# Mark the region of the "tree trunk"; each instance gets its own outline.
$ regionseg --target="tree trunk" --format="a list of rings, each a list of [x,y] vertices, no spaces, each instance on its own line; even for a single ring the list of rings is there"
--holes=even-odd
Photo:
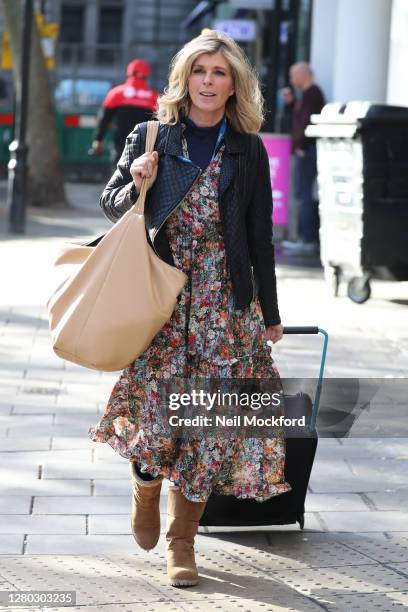
[[[63,173],[60,159],[57,128],[53,98],[51,92],[37,25],[33,15],[33,23],[30,56],[29,102],[27,123],[28,131],[28,204],[35,206],[68,206],[65,194]],[[21,84],[20,75],[22,4],[21,0],[3,0],[5,22],[10,35],[10,43],[13,62],[13,70],[15,89],[19,89]]]

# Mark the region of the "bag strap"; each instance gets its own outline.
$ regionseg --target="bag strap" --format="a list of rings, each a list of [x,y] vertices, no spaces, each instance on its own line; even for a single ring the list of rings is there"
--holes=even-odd
[[[159,121],[148,121],[147,126],[145,152],[152,152],[154,149],[156,141],[159,128]],[[135,204],[135,213],[140,214],[144,214],[145,203],[147,192],[147,185],[149,180],[146,176],[142,181],[141,188],[138,198]]]

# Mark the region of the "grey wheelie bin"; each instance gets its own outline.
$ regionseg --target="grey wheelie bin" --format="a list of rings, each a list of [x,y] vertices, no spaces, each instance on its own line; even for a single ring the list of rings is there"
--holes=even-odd
[[[408,281],[408,107],[399,107],[374,104],[367,102],[351,102],[345,105],[332,103],[325,106],[320,115],[313,115],[305,134],[317,138],[317,151],[321,261],[333,295],[338,295],[339,282],[343,279],[347,281],[347,292],[350,299],[361,304],[371,296],[370,279]]]

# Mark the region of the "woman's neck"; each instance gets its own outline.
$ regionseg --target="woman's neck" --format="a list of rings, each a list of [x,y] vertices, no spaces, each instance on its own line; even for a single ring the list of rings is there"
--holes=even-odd
[[[221,110],[215,113],[201,113],[195,109],[191,109],[188,116],[194,123],[198,127],[212,127],[218,124],[223,118],[224,114],[224,110]]]

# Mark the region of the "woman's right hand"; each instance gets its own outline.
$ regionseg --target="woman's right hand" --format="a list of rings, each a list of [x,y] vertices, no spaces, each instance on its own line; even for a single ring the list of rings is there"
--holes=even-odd
[[[142,182],[144,178],[148,178],[147,185],[147,189],[150,189],[156,179],[157,175],[159,156],[157,150],[150,153],[145,153],[141,156],[133,160],[130,170],[137,192],[140,193]]]

